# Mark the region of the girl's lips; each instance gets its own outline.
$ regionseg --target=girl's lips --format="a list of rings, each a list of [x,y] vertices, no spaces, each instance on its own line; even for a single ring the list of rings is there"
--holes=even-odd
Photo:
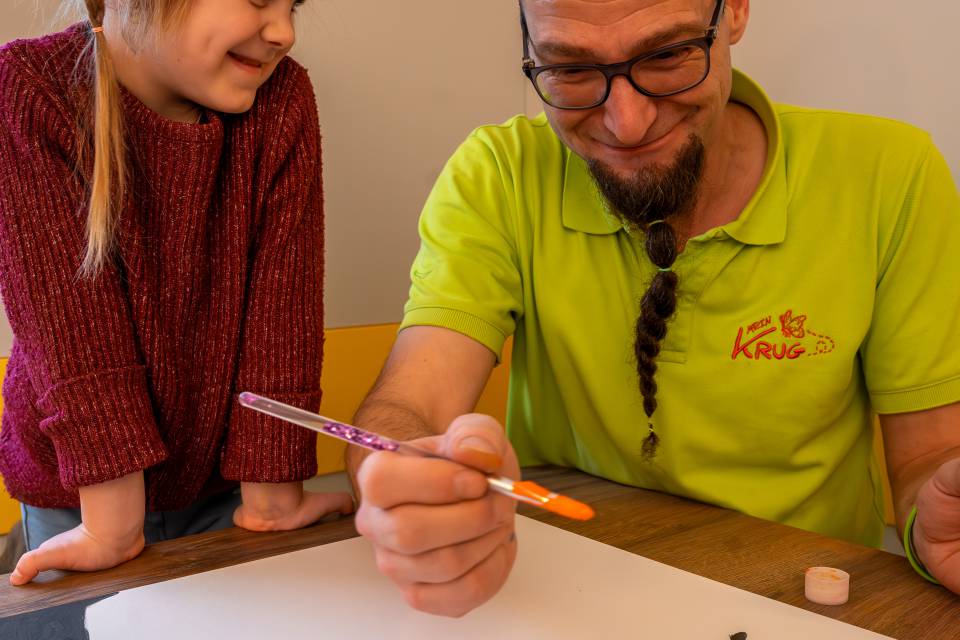
[[[265,64],[261,62],[241,55],[233,52],[228,52],[229,57],[239,64],[252,70],[260,70]]]

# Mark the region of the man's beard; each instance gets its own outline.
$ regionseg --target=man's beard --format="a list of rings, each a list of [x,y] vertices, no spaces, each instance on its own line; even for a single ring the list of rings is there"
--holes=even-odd
[[[602,194],[617,215],[630,227],[643,228],[653,221],[682,216],[691,212],[697,201],[699,183],[702,175],[705,153],[704,145],[698,137],[691,134],[688,140],[678,152],[672,165],[655,164],[641,169],[628,178],[621,178],[606,165],[594,159],[588,159],[587,163],[594,180]]]

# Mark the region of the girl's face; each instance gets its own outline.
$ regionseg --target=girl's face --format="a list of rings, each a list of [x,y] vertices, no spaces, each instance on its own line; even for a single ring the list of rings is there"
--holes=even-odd
[[[241,113],[251,108],[258,89],[271,75],[280,61],[295,44],[294,11],[303,0],[191,0],[185,18],[172,29],[158,32],[153,41],[142,45],[131,43],[133,59],[121,81],[150,107],[162,114],[179,119],[181,114],[193,111],[193,105],[201,105],[220,112]]]

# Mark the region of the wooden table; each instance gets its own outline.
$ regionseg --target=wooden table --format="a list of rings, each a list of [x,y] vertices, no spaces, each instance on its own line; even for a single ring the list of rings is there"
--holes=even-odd
[[[526,469],[523,476],[593,505],[598,515],[588,523],[569,521],[535,508],[521,506],[520,513],[593,539],[711,579],[903,640],[960,639],[960,598],[917,577],[902,557],[664,494],[619,485],[574,471],[555,468]],[[199,535],[149,546],[137,559],[114,569],[91,574],[48,572],[30,586],[12,588],[4,577],[0,582],[0,618],[106,595],[117,591],[351,538],[357,535],[351,519],[341,519],[299,531],[263,534],[234,529]],[[803,598],[803,572],[807,567],[821,565],[837,567],[852,573],[850,603],[836,607],[814,605]]]

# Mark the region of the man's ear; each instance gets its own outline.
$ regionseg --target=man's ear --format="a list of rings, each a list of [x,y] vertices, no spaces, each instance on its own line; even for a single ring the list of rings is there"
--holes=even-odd
[[[750,12],[750,0],[727,0],[723,20],[729,26],[730,32],[730,44],[733,45],[738,43],[742,38],[746,30]]]

